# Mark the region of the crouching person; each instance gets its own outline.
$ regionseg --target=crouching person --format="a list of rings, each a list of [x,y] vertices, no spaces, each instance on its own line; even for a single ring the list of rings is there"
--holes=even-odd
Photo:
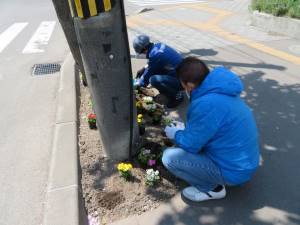
[[[177,69],[177,74],[188,95],[190,95],[190,104],[187,115],[187,120],[185,128],[173,126],[166,126],[165,131],[167,136],[175,141],[177,147],[166,149],[162,160],[165,167],[176,176],[188,182],[191,186],[184,189],[182,192],[183,197],[189,200],[196,202],[207,200],[224,198],[226,195],[225,185],[238,185],[249,181],[257,169],[259,162],[258,132],[254,118],[250,109],[240,97],[243,87],[240,79],[232,72],[223,67],[218,67],[210,72],[205,63],[198,59],[193,57],[188,57],[181,63]]]

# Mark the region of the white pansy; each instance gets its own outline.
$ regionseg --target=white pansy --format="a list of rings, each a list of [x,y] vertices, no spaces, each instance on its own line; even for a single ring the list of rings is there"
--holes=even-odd
[[[148,149],[144,149],[146,150],[143,150],[143,154],[146,155],[150,154],[151,152],[152,151]]]
[[[143,100],[146,104],[154,102],[153,101],[153,97],[147,96],[146,96],[142,98],[144,99]]]
[[[159,171],[156,170],[155,172],[153,169],[149,169],[147,170],[146,171],[146,182],[147,184],[152,186],[160,179],[159,175]]]
[[[149,111],[153,111],[156,110],[157,106],[154,104],[148,104],[144,106],[145,110]]]

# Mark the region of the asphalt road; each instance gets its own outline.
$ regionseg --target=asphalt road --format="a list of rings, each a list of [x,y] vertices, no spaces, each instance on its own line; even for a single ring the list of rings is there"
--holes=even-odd
[[[59,81],[59,74],[36,77],[31,76],[33,64],[44,63],[62,62],[69,51],[63,33],[59,24],[51,0],[40,1],[36,0],[23,1],[11,0],[0,0],[0,7],[0,116],[0,192],[0,225],[39,225],[42,221],[43,202],[45,201],[45,192],[47,185],[48,174],[56,106],[56,97]]]

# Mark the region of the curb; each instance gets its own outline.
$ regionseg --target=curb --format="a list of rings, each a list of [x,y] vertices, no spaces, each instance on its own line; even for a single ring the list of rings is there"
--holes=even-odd
[[[257,10],[252,13],[251,18],[251,25],[259,27],[263,29],[268,32],[274,32],[280,34],[298,39],[300,38],[300,20],[284,17],[278,17],[268,14],[259,12]]]
[[[79,163],[77,137],[77,114],[76,91],[75,61],[70,53],[66,58],[62,66],[61,75],[58,93],[58,99],[56,117],[56,121],[54,131],[54,137],[49,176],[46,197],[43,225],[80,225],[87,224],[82,200],[79,182]]]

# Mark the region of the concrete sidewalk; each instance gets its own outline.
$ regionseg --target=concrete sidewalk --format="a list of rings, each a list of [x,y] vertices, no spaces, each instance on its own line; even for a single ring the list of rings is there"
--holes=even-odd
[[[114,223],[111,225],[181,225],[212,224],[233,225],[268,225],[272,224],[289,225],[300,224],[300,193],[298,189],[300,185],[299,173],[300,145],[299,133],[300,117],[300,78],[299,74],[300,66],[300,52],[290,51],[291,47],[300,45],[299,41],[286,36],[272,35],[249,25],[247,8],[250,1],[214,1],[206,4],[171,6],[156,9],[146,13],[132,16],[128,18],[129,34],[130,38],[139,33],[149,34],[153,39],[165,42],[177,49],[185,55],[194,55],[206,61],[210,67],[224,65],[239,74],[245,85],[243,96],[254,112],[260,132],[261,150],[261,157],[260,168],[252,181],[244,186],[228,188],[228,196],[223,200],[203,202],[195,206],[186,205],[181,199],[180,193],[169,202],[165,203],[155,210],[139,216],[134,216]]]

